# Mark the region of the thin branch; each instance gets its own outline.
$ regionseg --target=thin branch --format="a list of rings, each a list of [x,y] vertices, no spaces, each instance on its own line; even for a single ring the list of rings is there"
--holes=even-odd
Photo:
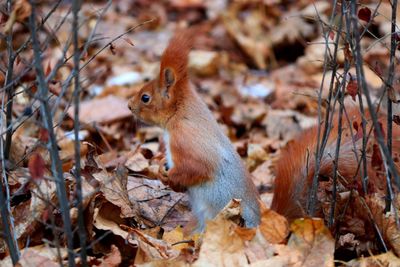
[[[12,138],[12,129],[7,131],[5,145],[2,135],[0,141],[2,177],[0,179],[0,212],[3,231],[13,265],[16,265],[20,257],[20,252],[18,248],[17,242],[14,230],[13,218],[10,206],[10,193],[8,185],[7,168],[7,164],[10,154]],[[12,79],[13,67],[15,58],[13,54],[12,37],[12,29],[8,32],[7,39],[8,66],[5,85],[11,83]],[[6,125],[7,127],[12,124],[12,103],[13,87],[11,87],[7,90],[8,104],[7,102]],[[12,5],[11,0],[7,0],[7,11],[11,13]],[[2,105],[2,110],[4,110],[5,94],[3,94]]]
[[[318,97],[318,122],[317,139],[317,143],[315,153],[315,171],[313,177],[312,183],[308,198],[307,205],[307,211],[309,215],[313,216],[315,212],[316,204],[317,200],[318,178],[320,167],[321,156],[323,155],[323,145],[328,138],[329,132],[330,131],[327,119],[325,120],[323,136],[321,141],[321,121],[322,113],[321,115],[322,101],[322,92],[326,74],[328,69],[328,54],[329,46],[327,45],[329,37],[329,32],[331,29],[324,34],[325,44],[326,42],[324,58],[323,76],[320,87]],[[332,27],[334,19],[336,15],[336,11],[337,1],[335,0],[333,4],[333,8],[330,20],[330,24],[329,27]],[[329,97],[328,102],[330,100],[332,93],[332,79],[331,81],[330,88]],[[329,103],[326,118],[329,116],[330,103]],[[335,46],[335,54],[337,50],[337,43]],[[333,77],[335,74],[335,68],[332,75]]]
[[[366,98],[369,112],[376,132],[377,138],[378,143],[388,164],[389,169],[394,179],[396,185],[400,190],[400,179],[395,167],[393,160],[385,143],[381,127],[380,126],[378,120],[369,92],[366,82],[363,67],[363,60],[361,52],[360,41],[360,36],[357,30],[357,23],[358,19],[357,14],[357,4],[355,0],[351,0],[351,18],[355,32],[354,30],[355,42],[355,51],[356,71],[360,77],[361,83],[360,85]]]
[[[396,33],[396,24],[397,4],[397,0],[393,0],[392,7],[391,33],[391,40],[390,59],[388,76],[387,81],[385,85],[385,89],[387,96],[387,145],[389,156],[392,157],[392,137],[393,131],[392,126],[393,120],[392,99],[391,95],[394,95],[394,90],[392,86],[393,84],[394,76],[395,54],[397,46],[396,36],[395,31]],[[388,179],[387,186],[386,211],[390,210],[391,203],[393,199],[391,185],[392,175],[391,171],[387,173]]]
[[[13,79],[13,69],[15,58],[13,50],[13,37],[12,30],[11,28],[7,36],[7,42],[8,64],[5,82],[5,86],[9,85]],[[12,86],[6,90],[7,94],[6,117],[6,123],[7,129],[12,123],[13,103],[13,99],[14,87]],[[11,128],[7,131],[4,152],[4,157],[7,161],[9,159],[12,140],[12,134],[13,132]],[[11,15],[11,0],[7,0],[7,10]]]
[[[74,91],[73,95],[74,101],[74,127],[75,161],[75,171],[74,171],[76,182],[76,194],[77,198],[78,218],[78,230],[81,250],[80,251],[81,262],[82,266],[87,266],[86,240],[86,236],[84,216],[82,193],[82,186],[80,158],[80,143],[79,132],[80,128],[79,121],[80,87],[80,80],[79,67],[81,55],[79,49],[78,30],[79,32],[78,21],[78,17],[81,5],[81,0],[75,0],[72,2],[73,18],[72,29],[74,52],[74,58],[73,56],[74,66],[72,72],[74,75]]]
[[[365,114],[365,109],[363,101],[362,94],[358,92],[358,99],[360,108],[359,108],[361,115],[362,138],[361,161],[361,182],[364,194],[368,194],[368,177],[366,151],[367,144],[368,140],[366,130],[367,126],[367,122]],[[351,31],[351,21],[349,12],[345,12],[346,14],[346,24],[347,28],[346,35],[347,43],[350,44],[350,48],[353,54],[355,54],[353,40],[354,42],[354,37],[350,35]],[[356,73],[357,84],[360,85],[361,81],[360,73],[357,70]]]
[[[335,151],[335,155],[333,172],[332,199],[329,217],[329,227],[333,226],[334,222],[336,205],[337,191],[337,177],[338,173],[339,155],[341,143],[342,133],[342,119],[344,108],[344,100],[346,84],[346,78],[342,78],[342,83],[338,89],[338,93],[340,94],[339,99],[339,104],[338,127],[338,131],[337,129],[338,134],[336,146]],[[347,73],[350,65],[346,59],[345,68],[345,73]],[[343,17],[343,11],[342,14]]]
[[[31,29],[32,42],[34,54],[34,67],[36,71],[38,87],[38,98],[41,102],[40,111],[45,127],[49,134],[49,150],[51,157],[51,169],[56,182],[56,189],[61,210],[64,226],[64,231],[67,239],[68,251],[68,260],[69,266],[75,266],[73,247],[73,235],[71,229],[71,220],[69,212],[69,205],[65,185],[60,157],[58,153],[58,149],[50,109],[46,100],[48,96],[48,86],[46,82],[44,71],[42,65],[41,53],[39,43],[36,24],[36,5],[32,0],[30,1],[32,8],[31,14],[29,18],[29,25]]]

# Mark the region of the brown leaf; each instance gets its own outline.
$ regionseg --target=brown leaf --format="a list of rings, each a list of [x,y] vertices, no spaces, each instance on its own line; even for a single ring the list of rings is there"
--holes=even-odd
[[[262,211],[261,222],[259,228],[265,239],[271,243],[281,243],[285,240],[289,233],[289,226],[286,218],[280,215],[274,211],[269,209],[264,209],[263,213]]]
[[[129,232],[130,235],[134,236],[138,243],[138,247],[139,249],[138,254],[135,259],[135,264],[137,264],[159,260],[170,260],[175,258],[179,255],[178,251],[173,249],[169,244],[162,240],[157,239],[145,234],[138,230],[124,225],[119,226],[124,230]]]
[[[93,266],[104,267],[116,267],[120,265],[122,260],[120,251],[119,251],[118,247],[113,244],[112,243],[110,253],[105,256],[101,261],[103,261],[99,264]]]
[[[363,137],[363,133],[361,125],[359,125],[357,121],[353,121],[353,125],[352,123],[354,129],[356,130],[356,134],[354,136],[354,140],[355,142],[359,140]]]
[[[31,13],[31,5],[28,0],[18,0],[15,2],[15,6],[14,8],[16,11],[17,19],[18,21],[22,21],[29,17]]]
[[[100,230],[111,231],[115,235],[119,236],[129,241],[132,245],[137,245],[136,241],[128,239],[129,234],[126,230],[121,229],[120,224],[124,222],[122,218],[119,216],[119,212],[117,207],[110,202],[104,201],[100,206],[95,208],[93,218],[93,224],[96,228]],[[103,199],[101,196],[99,198]]]
[[[172,245],[172,244],[185,240],[184,235],[184,231],[183,233],[182,227],[179,226],[171,231],[163,233],[163,240]],[[188,247],[189,244],[187,243],[183,243],[175,245],[174,244],[173,248],[179,251],[180,250]]]
[[[247,266],[247,258],[244,249],[244,242],[237,232],[234,230],[240,227],[230,220],[225,219],[240,213],[240,202],[234,201],[228,204],[215,219],[207,222],[206,230],[204,234],[203,241],[198,259],[193,266]]]
[[[398,115],[393,115],[393,122],[397,124],[398,125],[400,125],[400,116]]]
[[[358,93],[358,87],[357,80],[353,79],[353,78],[350,74],[350,79],[346,88],[347,93],[352,97],[353,101],[356,101],[356,97]]]
[[[93,174],[93,177],[100,182],[101,187],[100,190],[104,195],[106,199],[115,205],[121,208],[121,218],[130,218],[134,217],[139,223],[141,220],[138,214],[139,213],[139,209],[136,202],[132,202],[130,201],[127,189],[127,173],[122,166],[122,168],[118,168],[115,172],[109,174],[106,170],[102,170],[101,172]]]
[[[149,165],[150,167],[149,160],[144,157],[142,153],[138,150],[132,155],[134,156],[129,157],[125,164],[126,167],[134,172],[142,172],[148,169]]]
[[[377,266],[400,266],[400,259],[396,256],[391,251],[386,253],[378,255],[373,255],[369,257],[362,257],[358,259],[351,260],[350,262],[346,262],[346,266],[351,267],[358,267],[363,266],[367,267],[372,266],[370,267]]]
[[[45,73],[46,78],[51,72],[52,68],[51,67],[51,62],[49,61],[46,68]]]
[[[147,218],[154,222],[162,222],[161,226],[167,231],[171,231],[181,224],[184,225],[190,218],[189,205],[185,194],[174,192],[170,190],[166,190],[166,188],[160,181],[156,180],[143,179],[142,177],[137,178],[129,176],[127,188],[129,193],[129,198],[131,202],[139,203],[142,218]]]
[[[21,257],[19,261],[17,266],[42,266],[55,267],[60,266],[58,262],[57,255],[57,250],[61,251],[61,257],[65,258],[67,255],[67,250],[61,247],[56,249],[48,246],[42,245],[26,248],[20,251]],[[13,266],[10,256],[1,261],[0,262],[0,266]]]
[[[28,0],[17,0],[14,5],[13,8],[12,12],[7,21],[3,29],[4,34],[8,34],[11,30],[13,26],[16,21],[22,22],[30,16],[31,12],[31,6]]]
[[[12,209],[13,216],[14,220],[15,232],[14,231],[15,236],[20,242],[24,243],[28,240],[33,243],[37,244],[38,242],[42,242],[43,234],[40,230],[42,230],[41,225],[41,220],[46,219],[48,213],[52,213],[53,209],[48,205],[49,201],[56,201],[56,189],[55,182],[43,179],[30,184],[29,188],[32,196],[30,200],[21,203]],[[3,266],[1,262],[0,266]]]
[[[42,157],[39,153],[35,153],[30,156],[28,164],[29,173],[30,173],[32,179],[35,180],[39,180],[43,178],[45,172],[46,166],[45,162]]]
[[[243,23],[243,19],[239,18],[239,14],[237,14],[236,10],[232,9],[225,13],[222,17],[222,21],[227,32],[230,37],[236,41],[245,54],[247,54],[254,63],[259,69],[265,69],[267,65],[266,64],[266,60],[271,54],[271,49],[270,40],[263,34],[262,27],[262,21],[263,17],[262,13],[253,17],[257,20],[251,27]]]
[[[384,198],[377,194],[371,194],[366,197],[365,202],[375,223],[376,223],[384,239],[386,244],[392,248],[396,254],[400,253],[400,232],[396,224],[395,216],[393,212],[384,213],[385,207],[385,202]],[[396,194],[394,201],[397,208],[400,201],[400,195]]]
[[[98,99],[94,99],[87,101],[81,103],[80,109],[79,120],[82,122],[90,124],[90,123],[94,122],[102,124],[110,123],[115,121],[124,119],[132,116],[130,111],[128,108],[126,100],[110,95],[103,98]],[[69,117],[73,118],[74,107],[71,107],[68,111]]]
[[[288,246],[301,252],[303,259],[301,259],[302,265],[300,266],[325,266],[334,267],[334,259],[333,255],[335,247],[335,243],[333,238],[321,219],[298,219],[293,222],[290,227],[292,231],[292,234],[288,242]]]
[[[378,61],[375,61],[375,64],[373,69],[376,74],[380,77],[383,77],[383,74],[382,69]]]
[[[359,8],[358,14],[358,18],[366,22],[369,22],[371,19],[371,15],[372,15],[371,11],[368,7],[364,7],[360,9]]]
[[[252,175],[252,179],[256,186],[272,186],[275,177],[273,173],[272,166],[274,166],[274,165],[271,159],[268,159],[254,169],[251,174]]]
[[[345,59],[347,59],[347,61],[351,62],[353,61],[353,57],[352,52],[351,52],[349,43],[346,42],[345,44],[344,51]]]
[[[373,144],[373,150],[371,158],[371,165],[374,167],[381,167],[381,166],[383,162],[381,153],[378,145],[377,144]]]
[[[48,133],[47,129],[43,128],[40,128],[39,133],[39,140],[44,143],[47,144],[49,140],[49,131]]]

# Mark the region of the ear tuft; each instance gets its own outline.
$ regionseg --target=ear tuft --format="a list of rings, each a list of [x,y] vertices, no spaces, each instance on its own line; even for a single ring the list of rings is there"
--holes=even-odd
[[[174,35],[170,41],[161,58],[160,69],[160,74],[159,79],[161,88],[167,88],[179,82],[187,80],[187,73],[188,55],[192,45],[192,39],[193,34],[187,30],[186,31],[182,31]]]

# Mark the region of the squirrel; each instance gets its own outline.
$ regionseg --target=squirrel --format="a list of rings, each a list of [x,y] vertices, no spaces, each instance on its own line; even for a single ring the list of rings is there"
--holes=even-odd
[[[191,48],[192,38],[184,33],[177,33],[171,40],[161,57],[159,77],[146,84],[129,99],[128,106],[136,118],[146,123],[159,126],[164,130],[163,140],[166,148],[167,178],[159,178],[165,183],[169,185],[174,191],[187,192],[192,210],[197,220],[197,231],[204,231],[206,220],[213,219],[228,203],[232,198],[241,199],[242,215],[245,227],[251,228],[257,226],[260,222],[260,200],[258,192],[249,173],[243,164],[240,157],[228,138],[223,132],[211,112],[190,83],[188,75],[188,55]]]
[[[306,206],[315,171],[315,154],[318,137],[318,126],[303,132],[283,149],[276,165],[276,174],[273,198],[271,208],[286,217],[289,221],[306,216]],[[361,174],[363,167],[359,165],[362,148],[362,137],[361,114],[359,109],[353,107],[342,114],[342,132],[337,171],[341,178],[340,183],[348,189],[355,189],[363,196],[363,190],[361,179]],[[367,120],[367,136],[368,140],[366,152],[368,184],[367,189],[368,193],[385,192],[386,188],[386,180],[384,168],[382,162],[383,158],[379,151],[379,146],[374,136],[374,131],[369,134],[373,123],[368,112],[364,112]],[[338,126],[339,120],[336,114],[332,121],[333,126],[328,137],[324,151],[320,161],[319,178],[333,177],[335,154],[338,136]],[[392,155],[398,174],[400,170],[400,126],[393,123]],[[384,136],[387,132],[387,122],[385,114],[380,113],[378,120]],[[321,217],[321,208],[320,204],[316,215]],[[344,185],[342,181],[346,181]]]

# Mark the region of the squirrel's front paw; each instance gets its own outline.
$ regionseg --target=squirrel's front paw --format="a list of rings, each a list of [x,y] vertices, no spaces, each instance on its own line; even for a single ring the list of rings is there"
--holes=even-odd
[[[176,183],[172,180],[168,180],[168,185],[173,191],[178,192],[184,192],[188,189],[180,184]]]
[[[169,178],[166,171],[164,174],[161,170],[161,168],[160,168],[158,180],[159,179],[164,185],[169,186],[170,180],[169,182]]]

